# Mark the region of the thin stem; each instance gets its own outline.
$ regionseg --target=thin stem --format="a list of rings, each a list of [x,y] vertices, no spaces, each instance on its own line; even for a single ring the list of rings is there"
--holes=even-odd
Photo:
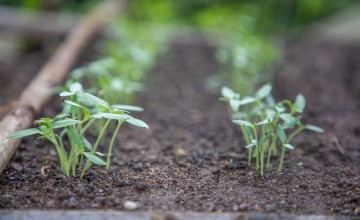
[[[110,162],[111,156],[113,145],[115,141],[117,135],[121,126],[124,122],[119,120],[118,123],[118,124],[112,137],[110,143],[108,151],[107,158],[106,170],[109,170],[110,166]]]
[[[282,153],[278,169],[277,170],[278,174],[279,173],[282,171],[284,159],[286,150],[286,147],[282,146]]]
[[[247,134],[245,129],[246,129],[244,125],[240,126],[246,143],[246,146],[250,144],[251,143],[249,138]],[[248,151],[248,166],[252,165],[251,164],[252,158],[252,148],[249,148]]]
[[[94,146],[92,152],[94,153],[97,149],[103,136],[104,136],[106,130],[111,121],[111,119],[108,119],[105,124],[103,128],[101,130]],[[91,164],[89,160],[88,160],[81,174],[81,180],[85,174],[87,170],[90,166]]]
[[[259,168],[259,149],[260,151],[258,143],[256,143],[255,147],[256,163],[256,170],[260,169]],[[256,126],[252,126],[253,132],[254,132],[255,140],[258,141],[258,136]]]

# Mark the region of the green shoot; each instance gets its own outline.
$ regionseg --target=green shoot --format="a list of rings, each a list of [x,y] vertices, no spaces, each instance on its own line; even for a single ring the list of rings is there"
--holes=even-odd
[[[253,158],[255,158],[255,164],[257,171],[259,168],[263,177],[265,167],[269,169],[272,156],[276,156],[278,151],[277,148],[279,147],[281,151],[277,172],[281,172],[283,168],[283,164],[285,157],[286,151],[295,149],[290,143],[295,136],[305,129],[323,134],[324,130],[314,125],[304,125],[301,121],[303,111],[306,105],[306,101],[303,95],[299,94],[296,98],[294,103],[289,100],[284,100],[276,103],[271,95],[272,88],[270,84],[266,84],[257,91],[254,96],[248,96],[241,98],[240,94],[236,93],[228,87],[223,87],[221,91],[222,96],[221,100],[228,102],[233,114],[233,122],[241,127],[242,134],[246,144],[246,149],[248,149],[248,163],[250,166]]]
[[[42,118],[36,121],[37,128],[32,128],[13,133],[7,138],[20,138],[36,134],[50,141],[55,147],[58,153],[61,171],[67,176],[76,176],[76,171],[80,168],[82,179],[92,164],[103,166],[108,170],[110,167],[111,154],[116,137],[122,124],[126,122],[138,127],[148,128],[148,125],[144,122],[129,115],[127,111],[142,111],[141,107],[126,105],[111,105],[107,102],[91,94],[82,91],[81,84],[76,83],[71,85],[69,91],[65,91],[60,94],[64,99],[64,108],[63,112],[52,119],[48,118]],[[104,119],[107,121],[100,131],[94,144],[91,144],[85,137],[87,128],[91,126],[94,121]],[[117,121],[117,128],[113,131],[111,140],[106,154],[97,151],[99,146],[105,135],[109,130],[109,124],[113,121]],[[69,152],[66,151],[67,148],[63,145],[65,136],[68,138],[70,145]],[[88,160],[84,166],[82,161],[84,157]],[[106,162],[100,158],[107,155]]]

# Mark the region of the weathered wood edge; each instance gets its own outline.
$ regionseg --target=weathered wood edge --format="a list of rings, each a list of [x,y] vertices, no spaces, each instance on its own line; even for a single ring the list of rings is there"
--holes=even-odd
[[[61,45],[47,63],[43,67],[38,74],[22,92],[18,100],[16,100],[14,106],[6,116],[0,121],[0,174],[3,170],[17,148],[20,140],[7,139],[7,136],[12,133],[30,127],[35,116],[50,96],[52,88],[60,84],[66,77],[71,68],[75,63],[80,53],[98,30],[122,8],[123,1],[105,1],[80,22]]]

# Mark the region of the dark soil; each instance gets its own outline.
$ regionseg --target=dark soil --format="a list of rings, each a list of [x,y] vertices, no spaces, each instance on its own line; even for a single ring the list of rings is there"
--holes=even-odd
[[[214,57],[213,49],[205,46],[177,44],[173,45],[169,53],[160,59],[158,64],[149,75],[147,86],[138,104],[144,107],[146,111],[137,115],[151,126],[149,131],[128,126],[124,126],[114,151],[111,170],[107,173],[96,167],[82,180],[78,178],[65,178],[59,170],[57,157],[54,148],[48,144],[31,138],[25,138],[0,178],[0,208],[5,209],[114,209],[123,210],[125,201],[129,200],[138,203],[138,210],[208,211],[212,212],[231,211],[277,213],[344,215],[360,215],[360,94],[359,90],[360,78],[360,47],[351,45],[317,44],[305,40],[289,42],[285,54],[285,61],[275,78],[274,86],[277,98],[294,98],[297,93],[302,92],[307,99],[308,104],[304,120],[320,126],[326,130],[325,134],[304,133],[293,140],[295,149],[287,154],[283,174],[276,174],[276,159],[272,167],[262,178],[254,168],[246,165],[246,154],[238,127],[231,123],[226,104],[218,100],[218,95],[207,93],[204,83],[209,76],[216,73],[218,66]],[[47,166],[45,176],[41,172],[42,166]],[[50,109],[43,114],[52,114]]]

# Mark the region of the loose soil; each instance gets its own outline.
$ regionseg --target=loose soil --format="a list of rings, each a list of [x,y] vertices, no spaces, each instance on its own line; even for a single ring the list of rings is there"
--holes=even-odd
[[[352,45],[336,45],[329,43],[316,44],[306,40],[288,42],[285,51],[285,61],[278,71],[274,80],[275,94],[277,98],[294,98],[299,91],[304,94],[308,102],[304,120],[320,126],[326,130],[325,134],[304,133],[293,140],[295,149],[287,154],[284,171],[280,174],[276,174],[276,159],[263,178],[253,167],[247,167],[244,145],[239,128],[230,122],[230,115],[225,103],[218,100],[219,95],[209,93],[204,86],[206,79],[218,70],[213,48],[202,45],[174,44],[166,55],[160,58],[158,64],[149,74],[144,93],[140,97],[138,105],[143,106],[146,110],[137,116],[151,125],[149,130],[138,129],[127,125],[122,128],[113,154],[112,167],[108,173],[96,167],[82,180],[78,178],[66,178],[59,172],[58,161],[54,148],[47,143],[31,137],[24,139],[5,170],[0,177],[0,209],[112,209],[123,210],[125,200],[135,201],[139,206],[137,210],[148,210],[205,211],[210,212],[233,211],[275,213],[342,215],[360,215],[360,209],[360,92],[359,88],[360,78],[360,47]],[[47,106],[42,115],[51,115],[60,106],[55,107]],[[45,175],[41,173],[42,166],[47,166]],[[59,102],[58,97],[52,102]]]

